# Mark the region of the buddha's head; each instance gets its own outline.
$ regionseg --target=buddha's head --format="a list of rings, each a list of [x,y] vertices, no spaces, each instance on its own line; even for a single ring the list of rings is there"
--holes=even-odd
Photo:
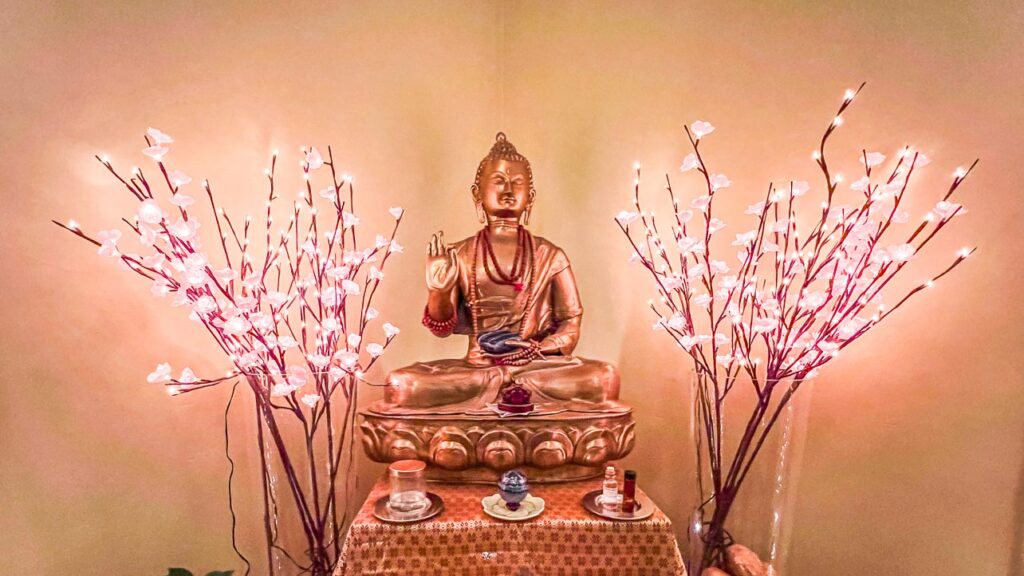
[[[508,141],[504,133],[500,132],[496,135],[496,140],[489,153],[480,162],[471,191],[479,219],[484,223],[496,219],[515,219],[527,224],[536,193],[533,183],[532,171],[529,161],[517,151],[514,145]]]

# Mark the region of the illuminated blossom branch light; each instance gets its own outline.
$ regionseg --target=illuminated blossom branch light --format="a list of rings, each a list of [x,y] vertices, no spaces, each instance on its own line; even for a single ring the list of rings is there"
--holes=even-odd
[[[815,218],[806,226],[797,217],[796,204],[812,189],[807,182],[793,181],[781,186],[770,185],[763,199],[746,209],[751,228],[723,241],[716,234],[726,226],[714,213],[715,200],[732,182],[706,165],[700,144],[716,128],[701,120],[685,128],[693,151],[684,158],[681,171],[698,175],[704,192],[682,207],[666,175],[666,189],[673,208],[666,221],[657,221],[653,212],[643,210],[640,200],[640,164],[635,165],[634,209],[620,212],[615,219],[636,253],[631,258],[643,265],[653,279],[661,299],[648,303],[657,317],[653,329],[667,333],[692,359],[696,369],[694,418],[699,431],[697,456],[702,499],[692,527],[704,550],[700,566],[691,566],[691,573],[700,575],[702,567],[723,566],[725,548],[732,543],[725,520],[753,463],[782,412],[802,383],[814,377],[822,366],[920,292],[929,289],[976,250],[969,247],[957,251],[948,266],[897,297],[890,307],[883,302],[887,285],[954,219],[967,211],[951,199],[977,163],[955,170],[948,188],[922,220],[912,224],[902,202],[913,175],[930,161],[922,152],[903,147],[886,169],[886,156],[863,149],[858,157],[864,174],[847,185],[851,192],[841,191],[842,175],[833,173],[826,159],[826,145],[860,89],[848,90],[812,157],[824,177],[823,200],[811,210]],[[748,381],[756,398],[750,418],[736,431],[741,433],[734,452],[726,448],[724,406],[734,384]],[[721,256],[725,243],[735,256]]]
[[[124,235],[119,228],[87,234],[75,220],[55,224],[96,246],[99,255],[113,259],[150,282],[152,294],[182,309],[208,332],[232,365],[222,376],[199,377],[187,366],[175,377],[169,364],[161,362],[146,380],[163,386],[174,396],[244,379],[255,398],[263,482],[264,523],[269,574],[275,573],[275,550],[284,554],[298,569],[319,576],[329,574],[339,558],[343,529],[348,520],[354,422],[359,382],[400,332],[391,323],[381,323],[373,302],[390,256],[403,251],[394,238],[404,213],[399,207],[389,209],[394,227],[367,243],[356,234],[361,221],[354,211],[355,191],[350,176],[338,175],[330,146],[325,159],[316,148],[302,148],[301,170],[304,181],[285,223],[276,227],[272,208],[280,197],[275,182],[278,154],[275,150],[266,173],[268,189],[262,223],[249,216],[234,221],[217,203],[210,182],[203,181],[197,193],[189,190],[192,179],[182,171],[169,169],[164,160],[173,138],[150,127],[143,153],[154,161],[160,174],[152,181],[138,167],[123,177],[105,155],[96,157],[137,202],[134,215],[121,220],[138,245],[137,253],[124,248]],[[274,448],[305,537],[304,555],[291,555],[279,544],[276,485],[269,445]],[[196,205],[208,203],[218,241],[208,253],[201,244]],[[314,189],[314,173],[327,173],[325,187]],[[286,434],[285,425],[302,431],[301,443]],[[335,485],[342,477],[345,493],[339,498]]]

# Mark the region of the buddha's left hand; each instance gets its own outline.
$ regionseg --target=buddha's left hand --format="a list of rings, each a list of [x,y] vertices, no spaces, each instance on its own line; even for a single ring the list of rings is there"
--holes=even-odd
[[[503,343],[516,348],[520,350],[502,355],[493,357],[495,362],[500,365],[524,365],[535,359],[544,358],[540,351],[540,346],[537,342],[530,340],[524,340],[520,338],[510,338]]]

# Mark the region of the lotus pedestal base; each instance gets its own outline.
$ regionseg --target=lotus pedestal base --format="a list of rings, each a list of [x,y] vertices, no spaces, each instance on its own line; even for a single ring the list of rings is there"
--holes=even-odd
[[[483,416],[386,414],[378,404],[360,413],[360,425],[365,453],[374,461],[386,463],[404,459],[419,459],[428,463],[427,478],[434,481],[480,483],[495,483],[502,472],[512,468],[522,469],[531,482],[566,482],[600,476],[608,462],[623,458],[632,450],[634,443],[634,423],[631,409],[625,405],[611,413],[585,413],[572,411],[541,415],[500,417],[496,414]]]

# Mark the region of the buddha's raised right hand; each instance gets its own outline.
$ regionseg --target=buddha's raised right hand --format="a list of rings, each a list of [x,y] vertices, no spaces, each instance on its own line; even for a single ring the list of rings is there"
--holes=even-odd
[[[454,249],[445,245],[443,231],[433,234],[427,248],[426,282],[429,290],[449,294],[455,287],[458,276],[458,271]]]

